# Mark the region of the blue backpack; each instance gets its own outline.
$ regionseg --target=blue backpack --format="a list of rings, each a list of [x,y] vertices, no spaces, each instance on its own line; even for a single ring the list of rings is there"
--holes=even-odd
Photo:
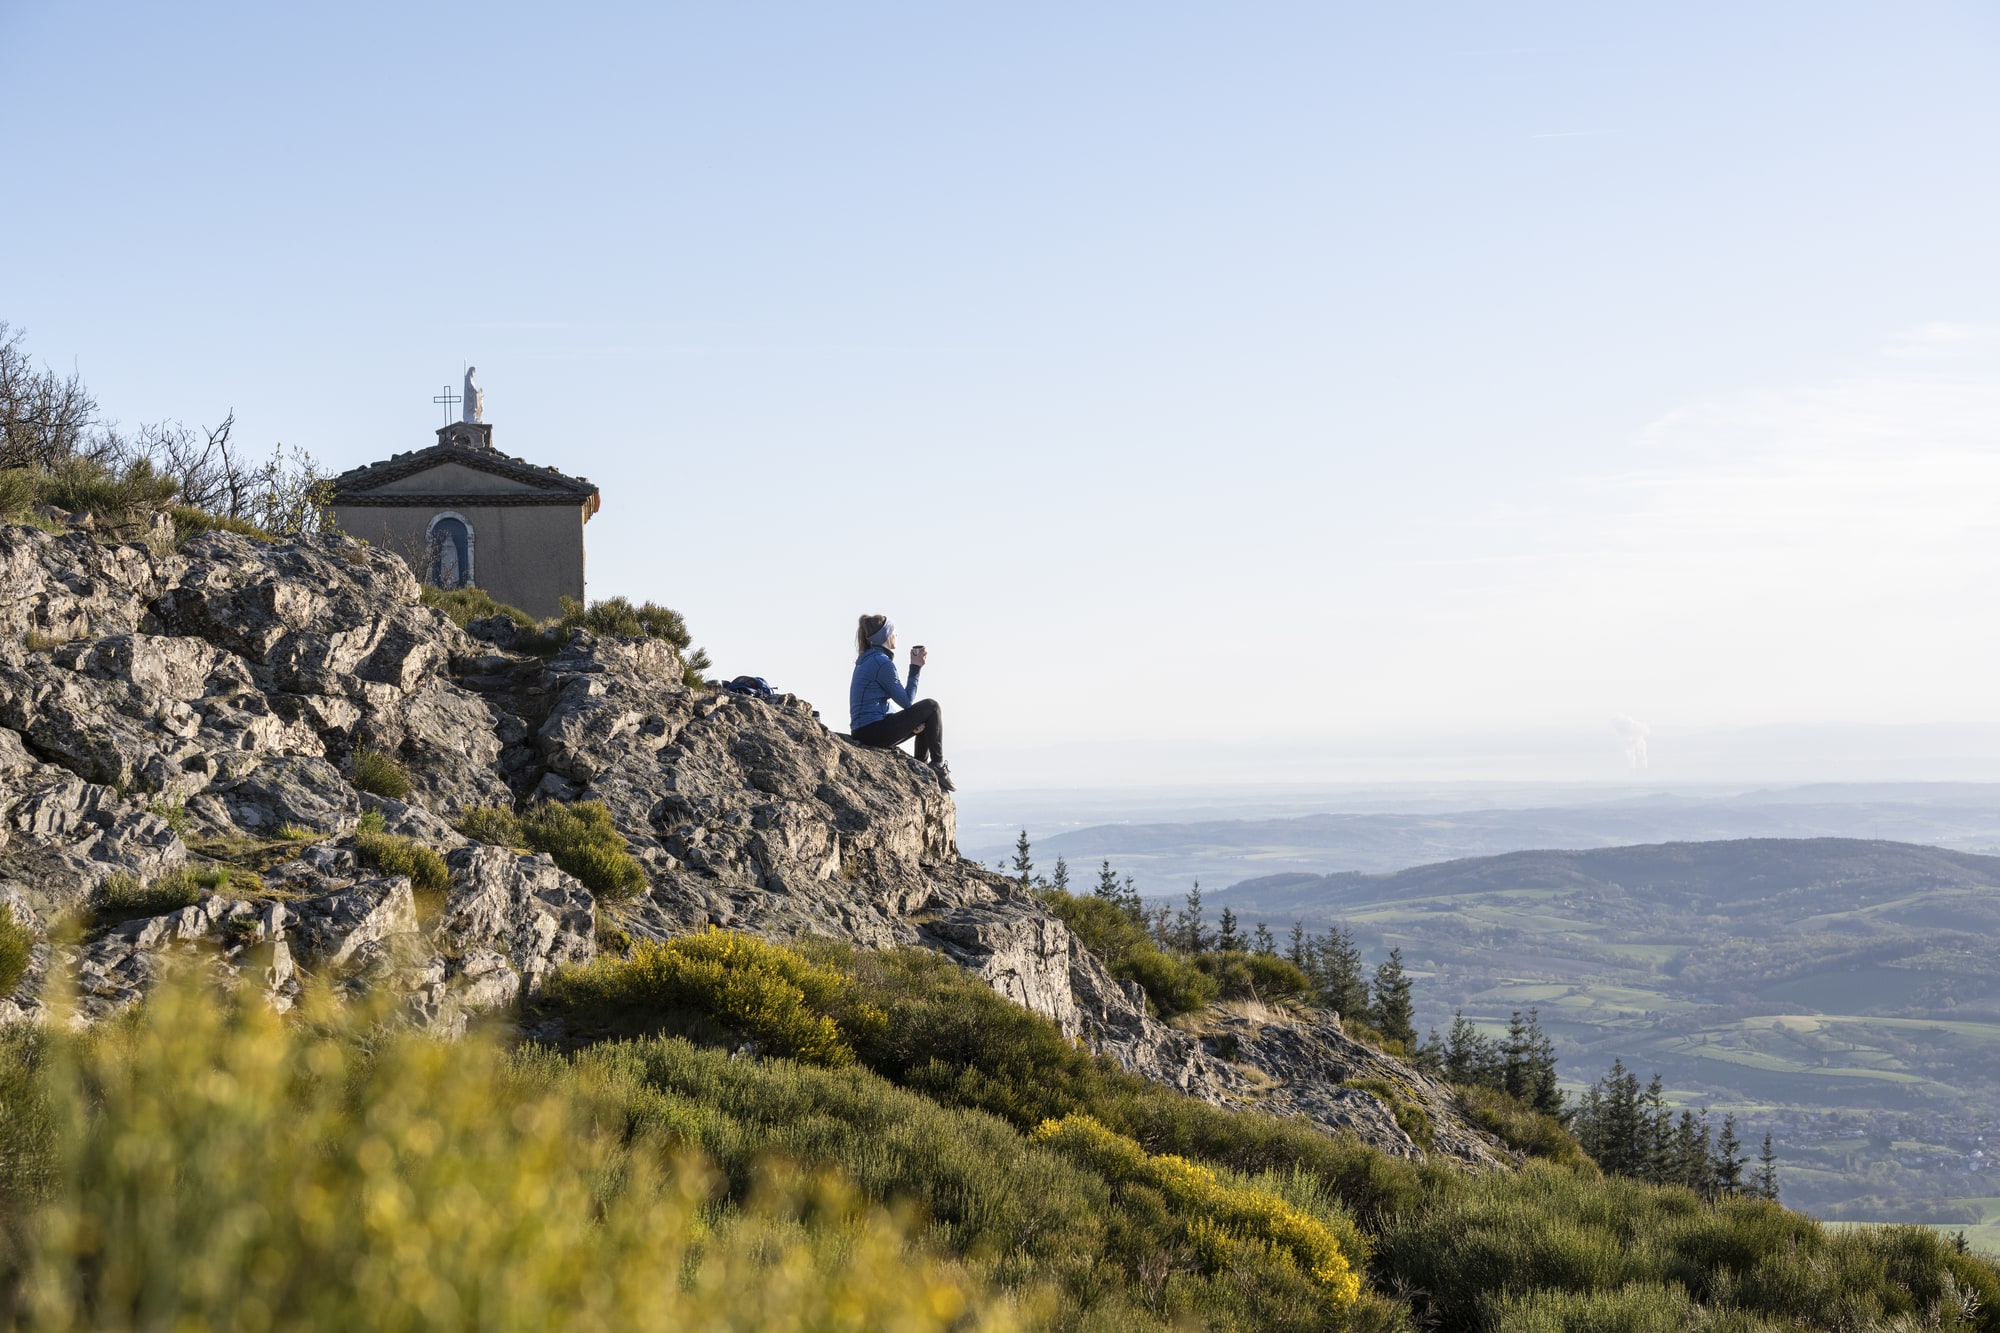
[[[764,678],[744,675],[723,684],[721,688],[725,691],[771,701],[777,697],[777,692],[772,689]]]

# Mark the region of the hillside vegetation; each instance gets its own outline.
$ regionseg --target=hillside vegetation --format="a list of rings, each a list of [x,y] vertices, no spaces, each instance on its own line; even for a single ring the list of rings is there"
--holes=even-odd
[[[156,992],[133,1021],[74,1038],[49,1030],[0,1045],[0,1224],[7,1309],[21,1328],[139,1328],[174,1312],[236,1327],[967,1328],[1376,1328],[2000,1328],[2000,1273],[1918,1229],[1828,1231],[1773,1204],[1605,1179],[1587,1164],[1479,1174],[1394,1159],[1303,1126],[1203,1105],[1083,1055],[1056,1030],[926,951],[793,950],[711,934],[663,947],[689,964],[663,989],[661,951],[593,964],[551,996],[545,1012],[579,1020],[566,1049],[382,1036],[366,1011],[311,1004],[300,1023],[184,985]],[[730,1057],[746,1037],[832,1031],[849,1052],[798,1041],[804,1059]],[[636,1034],[586,1038],[593,1022]]]
[[[1389,875],[1268,876],[1214,895],[1244,917],[1345,923],[1372,952],[1398,947],[1423,979],[1424,1022],[1442,1024],[1455,1008],[1496,1031],[1515,1009],[1538,1008],[1571,1078],[1592,1079],[1617,1056],[1637,1070],[1660,1070],[1678,1101],[1737,1112],[1749,1136],[1773,1129],[1786,1164],[1787,1198],[1817,1208],[1842,1206],[1844,1216],[1913,1217],[1912,1202],[1996,1193],[1977,1167],[1981,1136],[2000,1137],[2000,858],[1894,843],[1815,839],[1659,845],[1573,852],[1530,852],[1429,866]],[[1937,1220],[1978,1221],[1982,1210],[1971,1205]]]

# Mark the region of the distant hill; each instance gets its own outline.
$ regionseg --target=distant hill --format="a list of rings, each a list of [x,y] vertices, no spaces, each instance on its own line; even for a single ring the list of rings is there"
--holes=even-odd
[[[1880,839],[1983,852],[2000,851],[2000,788],[1990,784],[1833,784],[1728,792],[1641,792],[1590,801],[1574,791],[1513,794],[1504,806],[1475,799],[1477,792],[1456,792],[1457,806],[1419,792],[1404,793],[1401,808],[1355,808],[1271,817],[1203,817],[1192,809],[1164,818],[1101,822],[1052,834],[1026,818],[1039,862],[1050,865],[1059,854],[1074,867],[1094,867],[1103,858],[1136,877],[1143,894],[1176,894],[1195,878],[1213,886],[1267,873],[1384,872],[1460,858],[1548,848],[1593,849],[1666,842],[1701,842],[1755,838],[1814,839],[1824,837]],[[1010,854],[1016,825],[1006,822],[965,841],[969,853],[990,864]],[[1328,801],[1362,799],[1330,793]]]
[[[1453,861],[1386,874],[1274,874],[1244,881],[1210,897],[1248,923],[1265,919],[1281,937],[1294,919],[1314,927],[1345,921],[1374,956],[1395,945],[1419,973],[1420,1021],[1445,1025],[1454,1009],[1496,1026],[1515,1008],[1539,1007],[1572,1077],[1591,1079],[1616,1055],[1646,1071],[1659,1069],[1682,1095],[1774,1124],[1793,1153],[1807,1201],[2000,1196],[2000,1173],[1984,1174],[1986,1142],[2000,1155],[2000,858],[1897,842],[1817,838],[1713,841],[1568,851],[1531,851]],[[1859,1152],[1873,1134],[1877,1151]]]

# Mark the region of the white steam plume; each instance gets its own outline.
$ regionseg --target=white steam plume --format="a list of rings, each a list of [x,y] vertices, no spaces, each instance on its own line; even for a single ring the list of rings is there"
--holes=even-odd
[[[1612,726],[1623,747],[1628,767],[1642,769],[1649,767],[1648,738],[1651,729],[1647,723],[1626,715],[1622,715],[1612,720]]]

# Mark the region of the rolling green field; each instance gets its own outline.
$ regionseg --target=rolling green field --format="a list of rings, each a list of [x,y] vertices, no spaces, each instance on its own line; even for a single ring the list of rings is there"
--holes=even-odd
[[[1395,946],[1418,977],[1419,1026],[1447,1025],[1455,1008],[1496,1033],[1515,1009],[1539,1008],[1573,1087],[1592,1081],[1617,1057],[1644,1073],[1661,1072],[1676,1102],[1736,1113],[1754,1137],[1774,1133],[1792,1203],[1840,1212],[1874,1207],[1886,1215],[2000,1194],[2000,1170],[1985,1172],[1987,1151],[2000,1158],[2000,858],[1904,844],[1837,839],[1749,840],[1483,857],[1383,875],[1281,875],[1249,880],[1213,896],[1246,922],[1269,921],[1281,935],[1294,919],[1316,928],[1343,921],[1373,957]],[[1985,1217],[1965,1230],[1988,1245],[1995,1220]]]

